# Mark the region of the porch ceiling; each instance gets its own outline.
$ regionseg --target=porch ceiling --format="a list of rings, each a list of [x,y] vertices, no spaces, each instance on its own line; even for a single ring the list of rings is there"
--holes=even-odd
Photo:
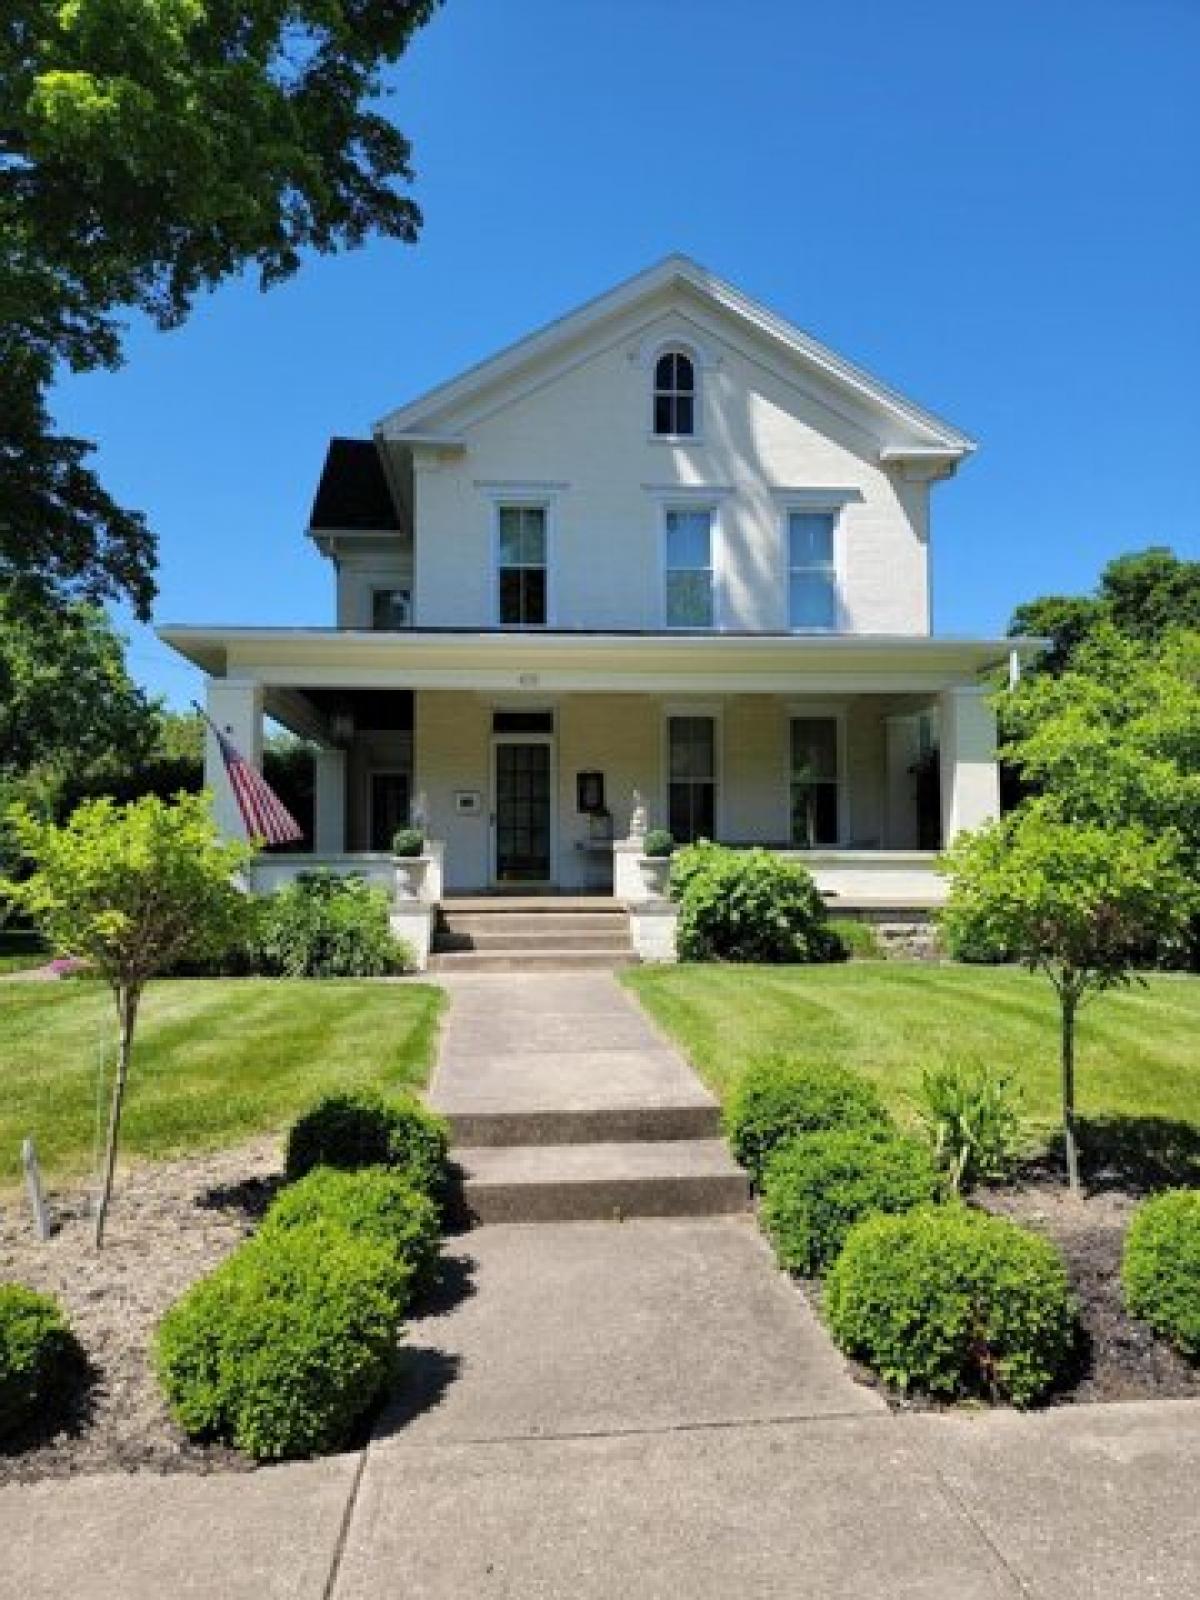
[[[1014,650],[1025,657],[1037,653],[1043,642],[1035,639],[967,639],[900,636],[523,632],[412,629],[400,633],[311,628],[164,626],[158,636],[210,676],[245,679],[272,686],[366,689],[377,688],[637,692],[877,693],[927,691],[974,683],[985,673],[1005,664]]]

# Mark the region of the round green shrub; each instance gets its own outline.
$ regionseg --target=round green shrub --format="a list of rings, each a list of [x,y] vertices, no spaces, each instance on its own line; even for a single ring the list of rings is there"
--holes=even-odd
[[[1010,1221],[956,1204],[868,1218],[854,1226],[825,1281],[824,1308],[836,1343],[848,1354],[865,1362],[892,1386],[947,1396],[978,1394],[1024,1406],[1042,1397],[1061,1375],[1073,1350],[1075,1313],[1063,1261],[1050,1242]]]
[[[168,1311],[155,1336],[155,1365],[173,1415],[190,1435],[225,1440],[257,1459],[295,1458],[326,1452],[345,1444],[355,1424],[378,1399],[392,1376],[409,1270],[390,1249],[334,1223],[320,1222],[261,1235],[245,1244],[212,1273],[197,1283]]]
[[[643,852],[645,856],[658,859],[671,857],[675,850],[675,841],[671,833],[665,829],[651,829],[646,834],[643,841]]]
[[[1200,1358],[1200,1188],[1165,1192],[1143,1202],[1133,1217],[1126,1236],[1122,1268],[1122,1280],[1128,1309],[1194,1360]]]
[[[796,963],[837,960],[843,957],[842,943],[830,928],[825,904],[810,874],[802,867],[763,849],[735,850],[702,841],[677,853],[672,863],[671,894],[680,902],[676,942],[681,960],[768,963]]]
[[[53,1414],[76,1387],[83,1372],[84,1358],[63,1312],[54,1298],[17,1284],[0,1284],[0,1439],[7,1438],[42,1417]]]
[[[413,1185],[437,1199],[444,1194],[448,1170],[448,1129],[444,1121],[411,1096],[391,1099],[365,1091],[327,1095],[294,1123],[288,1137],[285,1164],[288,1180],[297,1180],[320,1166],[348,1169],[383,1165],[401,1171]]]
[[[881,1137],[874,1131],[851,1129],[805,1135],[776,1148],[766,1167],[761,1218],[782,1266],[807,1275],[822,1271],[836,1259],[852,1226],[864,1217],[878,1213],[899,1213],[936,1200],[942,1187],[933,1159],[923,1143],[901,1136]]]
[[[251,971],[276,976],[317,978],[385,975],[402,969],[411,953],[391,934],[388,895],[359,876],[342,876],[326,871],[303,873],[287,885],[255,903],[244,959]]]
[[[268,1210],[259,1237],[323,1221],[342,1226],[357,1237],[365,1237],[395,1252],[412,1271],[414,1283],[428,1282],[438,1255],[440,1232],[438,1208],[424,1191],[414,1186],[406,1174],[379,1166],[349,1171],[320,1166],[299,1181],[284,1188]]]
[[[393,836],[391,848],[393,856],[403,858],[417,858],[423,854],[425,846],[425,835],[420,828],[405,827],[397,830]]]
[[[779,1057],[765,1059],[748,1067],[734,1087],[725,1111],[725,1128],[735,1157],[746,1167],[757,1186],[761,1183],[767,1161],[776,1147],[800,1134],[853,1128],[887,1132],[893,1126],[880,1098],[871,1083],[842,1067]]]

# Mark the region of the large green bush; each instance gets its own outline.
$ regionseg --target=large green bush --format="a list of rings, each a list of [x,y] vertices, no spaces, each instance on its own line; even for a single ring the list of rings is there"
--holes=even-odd
[[[735,1085],[725,1110],[725,1128],[734,1154],[759,1186],[768,1160],[775,1148],[797,1135],[830,1130],[855,1128],[888,1131],[892,1125],[883,1103],[871,1084],[852,1072],[832,1064],[808,1063],[788,1058],[767,1058],[748,1067]]]
[[[245,959],[251,970],[273,976],[304,977],[380,976],[403,969],[412,954],[391,934],[387,893],[356,876],[345,877],[323,871],[303,874],[257,904]]]
[[[411,1269],[415,1283],[428,1281],[437,1257],[440,1233],[437,1205],[403,1173],[377,1166],[350,1172],[331,1167],[319,1167],[297,1182],[285,1187],[269,1208],[260,1233],[260,1238],[322,1221],[344,1227],[357,1237],[365,1237],[395,1252]]]
[[[844,1352],[865,1362],[893,1386],[947,1396],[978,1394],[1024,1406],[1043,1396],[1064,1371],[1074,1343],[1075,1315],[1063,1261],[1049,1241],[1004,1219],[957,1204],[869,1218],[854,1226],[826,1279],[824,1305],[833,1336]]]
[[[764,849],[736,850],[702,841],[677,852],[672,863],[671,894],[678,901],[677,946],[681,960],[773,963],[830,961],[844,958],[843,945],[830,927],[826,908],[812,878],[802,867]]]
[[[62,1310],[51,1296],[12,1283],[0,1285],[0,1440],[6,1439],[41,1417],[51,1416],[61,1407],[82,1376],[85,1361]]]
[[[320,1166],[348,1169],[377,1166],[391,1167],[403,1173],[412,1184],[438,1200],[444,1193],[448,1171],[448,1130],[446,1122],[411,1096],[389,1098],[370,1092],[328,1094],[293,1124],[288,1137],[285,1165],[288,1178],[295,1181]]]
[[[1122,1278],[1127,1307],[1192,1359],[1200,1358],[1200,1189],[1166,1191],[1142,1203],[1129,1226],[1123,1255]]]
[[[875,1213],[899,1213],[936,1200],[942,1187],[930,1153],[923,1144],[902,1136],[880,1137],[872,1130],[851,1129],[809,1134],[777,1147],[766,1166],[761,1217],[782,1266],[807,1275],[822,1271],[836,1259],[853,1224]]]
[[[355,1425],[378,1399],[391,1378],[410,1271],[393,1250],[334,1223],[320,1222],[290,1229],[279,1228],[250,1241],[179,1299],[160,1324],[155,1341],[155,1364],[174,1417],[190,1435],[225,1440],[260,1460],[309,1456],[344,1446]]]

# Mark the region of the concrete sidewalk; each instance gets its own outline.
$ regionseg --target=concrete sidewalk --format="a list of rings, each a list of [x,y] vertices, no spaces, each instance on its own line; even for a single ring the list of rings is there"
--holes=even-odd
[[[898,1416],[851,1380],[801,1296],[774,1269],[748,1220],[710,1219],[488,1228],[460,1239],[451,1253],[445,1298],[411,1328],[410,1384],[364,1453],[234,1475],[95,1477],[0,1490],[0,1596],[5,1600],[160,1600],[180,1595],[208,1600],[456,1600],[480,1594],[502,1600],[665,1600],[669,1597],[804,1596],[806,1600],[1147,1600],[1200,1593],[1200,1404],[1184,1402],[956,1416]]]

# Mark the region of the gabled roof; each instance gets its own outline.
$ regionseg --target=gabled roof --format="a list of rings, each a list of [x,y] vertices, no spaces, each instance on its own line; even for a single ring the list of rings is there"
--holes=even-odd
[[[309,529],[315,533],[360,532],[392,532],[401,527],[376,444],[372,439],[335,438],[330,441],[309,519]]]
[[[452,439],[452,430],[437,426],[440,418],[469,403],[480,392],[504,380],[516,380],[526,368],[675,286],[681,287],[773,343],[802,370],[822,378],[897,423],[916,453],[955,460],[975,450],[974,440],[860,368],[686,256],[675,253],[647,269],[384,417],[373,429],[379,439]],[[888,446],[894,456],[907,453],[899,443]]]

